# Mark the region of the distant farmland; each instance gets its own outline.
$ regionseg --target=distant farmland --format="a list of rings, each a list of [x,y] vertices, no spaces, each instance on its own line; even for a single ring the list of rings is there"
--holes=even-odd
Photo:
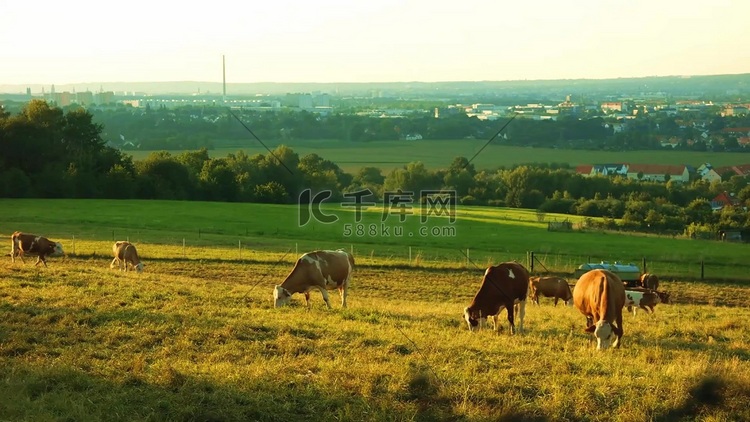
[[[528,163],[568,163],[572,166],[583,164],[614,163],[665,164],[684,164],[698,167],[703,163],[708,162],[715,166],[736,165],[750,162],[750,155],[738,153],[693,152],[685,151],[632,151],[622,152],[548,149],[498,145],[495,140],[482,150],[489,140],[430,140],[408,141],[347,142],[337,140],[287,141],[263,141],[270,149],[284,143],[301,156],[311,153],[316,153],[324,158],[334,162],[347,172],[355,172],[360,168],[366,166],[378,167],[385,172],[402,166],[410,161],[421,161],[429,168],[434,169],[447,167],[456,156],[463,156],[470,159],[479,153],[472,162],[477,169],[490,169]],[[217,158],[242,150],[251,155],[258,153],[266,154],[267,150],[258,142],[248,136],[247,144],[217,148],[209,152],[212,157]],[[128,151],[137,161],[149,155],[152,151]],[[169,151],[175,154],[183,151]]]

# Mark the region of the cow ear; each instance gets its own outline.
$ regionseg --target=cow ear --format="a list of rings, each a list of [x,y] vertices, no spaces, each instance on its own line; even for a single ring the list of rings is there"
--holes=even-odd
[[[594,332],[596,327],[595,325],[592,325],[584,329],[584,332],[591,333],[593,333]]]

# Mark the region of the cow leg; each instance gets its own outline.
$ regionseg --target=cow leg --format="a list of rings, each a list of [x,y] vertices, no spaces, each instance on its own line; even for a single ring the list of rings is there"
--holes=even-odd
[[[621,339],[623,335],[623,321],[622,312],[618,312],[616,319],[617,328],[614,331],[617,336],[617,337],[613,344],[612,343],[613,348],[619,348],[621,344]]]
[[[305,292],[304,293],[305,299],[307,308],[310,309],[310,295],[309,291]]]
[[[326,304],[329,309],[332,308],[330,301],[329,295],[326,288],[322,287],[324,288],[319,288],[319,289],[321,292],[324,300]]]
[[[500,328],[499,320],[499,316],[500,312],[496,313],[498,314],[489,317],[491,320],[493,324],[493,331],[498,332]]]
[[[346,282],[338,289],[341,298],[341,302],[342,308],[346,308],[347,306],[346,302],[347,294],[347,284]]]
[[[113,269],[116,263],[118,264],[118,269],[119,267],[119,260],[115,257],[112,261],[110,265],[110,269]]]
[[[518,302],[518,322],[519,320],[518,330],[519,334],[524,332],[524,326],[523,326],[525,315],[526,300],[525,300]]]
[[[42,255],[39,255],[35,263],[35,266],[37,266],[40,262],[43,263],[44,266],[47,267],[46,261]]]
[[[511,300],[510,302],[505,304],[505,307],[507,311],[507,317],[510,327],[510,334],[515,334],[516,332],[516,328],[514,322],[514,314],[515,306],[514,301]]]

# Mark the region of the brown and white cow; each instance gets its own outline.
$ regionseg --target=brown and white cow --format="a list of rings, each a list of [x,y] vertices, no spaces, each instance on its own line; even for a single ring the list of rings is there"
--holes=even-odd
[[[510,326],[510,333],[515,334],[516,330],[514,322],[514,304],[518,303],[519,324],[518,331],[523,333],[523,322],[525,315],[525,307],[529,284],[529,274],[525,267],[516,262],[505,262],[495,266],[490,266],[485,272],[479,289],[469,306],[464,309],[464,318],[470,330],[482,327],[488,317],[492,318],[494,331],[499,329],[499,315],[503,308],[507,310],[507,316]]]
[[[573,292],[574,305],[587,318],[587,327],[584,331],[594,334],[597,340],[597,349],[608,349],[611,341],[613,347],[619,347],[623,333],[622,316],[623,307],[626,299],[624,286],[622,280],[612,272],[600,269],[594,269],[583,274],[576,283]],[[617,339],[612,342],[613,336]]]
[[[645,273],[641,276],[640,283],[641,287],[657,291],[659,286],[659,278],[654,274],[649,273]]]
[[[626,292],[626,300],[625,305],[630,313],[631,311],[635,317],[639,307],[651,314],[654,314],[654,307],[659,303],[661,303],[661,299],[657,292],[648,289],[638,290],[628,290]]]
[[[19,256],[24,263],[23,255],[27,254],[37,256],[35,266],[42,262],[46,268],[46,257],[55,256],[64,256],[64,252],[61,243],[52,241],[44,237],[17,231],[11,235],[11,256],[12,262],[15,262],[15,257]]]
[[[113,244],[112,252],[113,251],[114,258],[109,267],[112,268],[117,264],[118,269],[127,272],[130,266],[131,266],[139,273],[143,271],[144,265],[141,261],[134,245],[127,241],[118,241]]]
[[[536,276],[530,278],[529,291],[529,295],[533,303],[539,306],[539,296],[554,298],[554,305],[556,306],[559,299],[563,300],[565,305],[569,305],[572,298],[572,294],[568,281],[560,277],[550,276]]]
[[[332,289],[338,289],[341,299],[342,307],[346,307],[347,292],[354,267],[354,257],[343,249],[337,250],[321,250],[305,253],[297,260],[293,269],[281,284],[275,286],[273,294],[275,308],[286,305],[290,302],[291,296],[296,293],[304,293],[307,307],[310,308],[310,291],[316,288],[320,291],[328,308],[332,308],[327,290]]]

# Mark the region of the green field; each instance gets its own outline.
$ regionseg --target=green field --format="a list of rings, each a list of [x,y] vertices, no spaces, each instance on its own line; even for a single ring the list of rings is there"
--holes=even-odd
[[[582,221],[578,216],[546,214],[541,222],[534,211],[505,208],[475,207],[458,207],[453,224],[446,216],[431,215],[422,224],[418,207],[405,215],[402,223],[399,216],[385,214],[381,205],[363,209],[361,222],[357,222],[354,209],[328,203],[322,212],[339,217],[337,222],[328,225],[313,220],[300,227],[298,206],[265,204],[134,200],[0,200],[1,234],[7,236],[16,230],[42,234],[62,242],[67,251],[79,254],[109,254],[109,249],[92,250],[85,247],[85,241],[126,239],[143,244],[143,253],[148,257],[152,252],[151,243],[183,247],[235,247],[238,253],[230,258],[250,258],[255,251],[295,253],[311,249],[344,247],[367,259],[389,260],[395,265],[412,265],[415,261],[455,267],[483,267],[489,263],[512,259],[527,263],[527,252],[534,251],[536,258],[535,264],[554,273],[572,273],[581,263],[604,261],[640,264],[646,258],[649,271],[672,277],[700,279],[702,261],[705,279],[750,280],[747,258],[750,245],[667,237],[635,235],[607,232],[551,232],[547,230],[547,221]]]
[[[707,161],[716,167],[749,163],[750,157],[743,154],[675,151],[639,151],[617,152],[551,149],[547,148],[530,148],[500,145],[495,141],[487,145],[487,140],[453,140],[383,141],[364,143],[359,143],[328,140],[315,140],[313,141],[287,141],[283,142],[301,156],[311,153],[316,153],[324,158],[332,161],[348,172],[353,173],[363,166],[372,166],[380,168],[384,173],[412,161],[422,161],[429,169],[446,168],[456,156],[470,158],[479,153],[472,162],[477,169],[491,169],[511,166],[524,163],[568,163],[572,166],[583,164],[623,163],[658,164],[685,164],[697,167]],[[248,138],[247,143],[237,147],[217,148],[209,152],[212,157],[222,157],[241,149],[252,155],[258,153],[267,154],[267,150],[254,139]],[[152,151],[126,151],[136,159],[144,159]],[[263,141],[271,150],[281,143],[277,141]],[[169,151],[176,155],[182,151]]]
[[[660,288],[672,292],[672,303],[657,305],[655,315],[625,314],[622,349],[597,352],[584,331],[584,318],[577,310],[542,299],[540,306],[527,305],[524,333],[511,337],[502,313],[503,331],[470,333],[460,315],[477,290],[486,260],[494,263],[518,257],[530,249],[553,252],[640,256],[647,252],[691,261],[702,257],[740,266],[747,258],[748,246],[715,242],[583,232],[548,233],[532,211],[463,207],[457,214],[455,238],[343,238],[340,231],[352,212],[330,208],[325,211],[339,214],[343,223],[296,227],[296,209],[286,206],[148,201],[1,200],[2,236],[18,229],[43,234],[63,242],[69,258],[50,258],[48,268],[3,258],[0,267],[0,420],[25,421],[592,421],[750,421],[750,296],[746,284],[667,277]],[[334,309],[326,309],[318,292],[312,294],[312,310],[306,310],[298,294],[286,309],[272,308],[271,290],[292,268],[296,246],[300,252],[319,247],[351,247],[357,262],[346,309],[341,309],[333,293]],[[141,275],[109,270],[112,238],[135,241],[147,266]],[[381,221],[379,210],[365,212],[367,222]],[[470,248],[473,265],[456,248]],[[409,262],[403,252],[411,244],[415,254]],[[405,230],[418,229],[419,224],[406,220]]]

